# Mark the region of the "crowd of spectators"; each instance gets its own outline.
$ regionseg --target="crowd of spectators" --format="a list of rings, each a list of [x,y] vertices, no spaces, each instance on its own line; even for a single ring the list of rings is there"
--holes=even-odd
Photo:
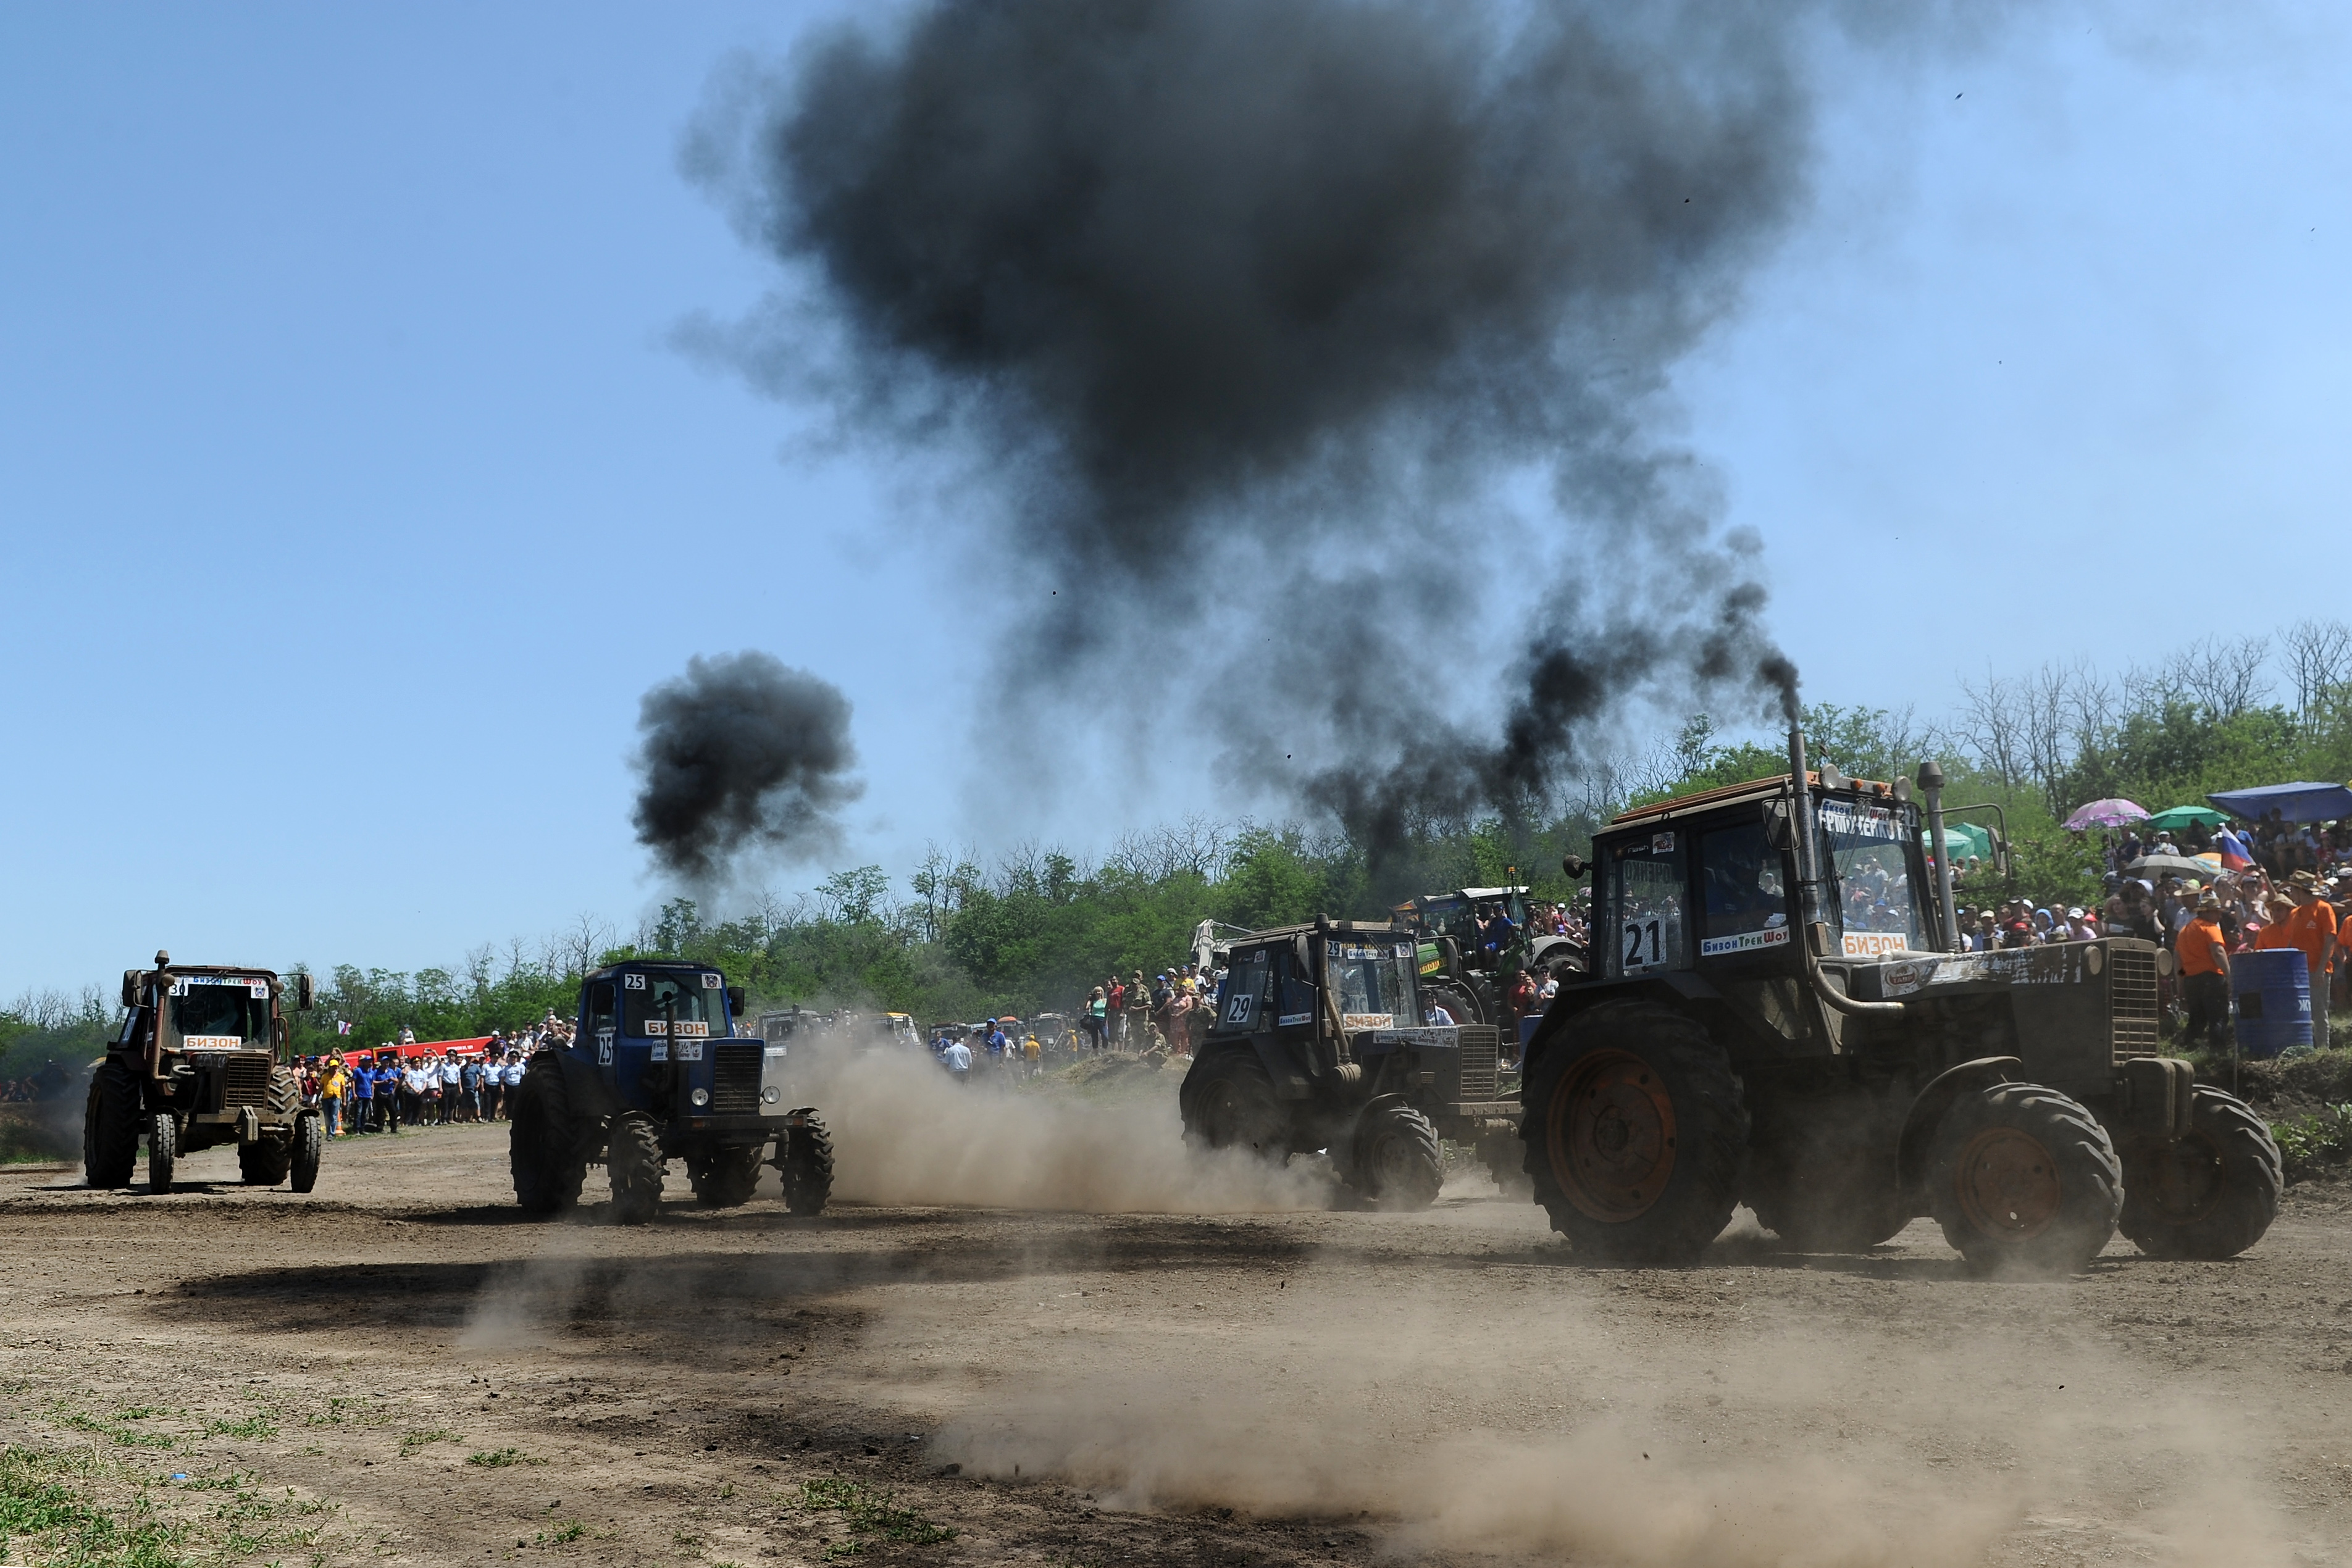
[[[542,1045],[559,1048],[571,1040],[572,1026],[551,1012],[540,1024],[510,1035],[495,1030],[481,1047],[417,1051],[410,1030],[372,1051],[338,1051],[304,1058],[299,1067],[305,1103],[320,1107],[328,1137],[400,1132],[403,1128],[509,1120],[530,1056]]]

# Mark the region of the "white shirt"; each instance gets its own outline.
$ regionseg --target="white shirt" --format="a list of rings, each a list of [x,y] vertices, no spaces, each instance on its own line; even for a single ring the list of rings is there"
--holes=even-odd
[[[950,1044],[942,1056],[950,1071],[962,1072],[971,1071],[972,1057],[969,1047],[960,1041]]]
[[[461,1065],[452,1060],[442,1063],[438,1069],[440,1081],[445,1087],[455,1087],[460,1083]]]
[[[404,1069],[402,1075],[404,1087],[410,1093],[421,1095],[428,1086],[429,1080],[424,1070],[413,1065]]]

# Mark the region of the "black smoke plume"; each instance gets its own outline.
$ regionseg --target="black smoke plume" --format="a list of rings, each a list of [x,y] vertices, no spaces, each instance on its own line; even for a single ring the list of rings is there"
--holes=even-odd
[[[642,700],[639,726],[645,738],[635,762],[644,778],[632,818],[638,836],[667,872],[698,882],[719,876],[744,851],[767,851],[784,860],[812,860],[838,846],[837,810],[862,794],[862,785],[849,775],[857,759],[850,737],[850,703],[836,687],[812,674],[786,666],[770,654],[754,651],[690,660],[685,675],[653,688]]]
[[[952,433],[984,455],[1000,506],[957,519],[1016,570],[1119,604],[1147,605],[1177,643],[1140,656],[1108,614],[1058,618],[1013,649],[1007,673],[1017,697],[1167,671],[1185,647],[1229,650],[1190,661],[1234,769],[1328,808],[1376,847],[1429,819],[1540,810],[1608,716],[1635,699],[1793,693],[1794,672],[1762,633],[1753,540],[1721,536],[1716,499],[1688,457],[1654,438],[1672,365],[1737,299],[1740,282],[1804,199],[1811,112],[1799,66],[1810,21],[1804,6],[1430,0],[937,0],[885,32],[847,26],[816,37],[777,76],[740,70],[714,92],[685,161],[795,277],[773,308],[734,328],[689,333],[775,391],[821,396],[856,430],[916,448]],[[1511,661],[1472,662],[1501,585],[1549,582]],[[1554,514],[1528,527],[1503,491],[1533,476]]]

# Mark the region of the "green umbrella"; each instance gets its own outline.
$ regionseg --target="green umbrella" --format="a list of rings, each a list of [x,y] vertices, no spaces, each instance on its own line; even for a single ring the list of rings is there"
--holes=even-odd
[[[2168,809],[2151,817],[2147,823],[2147,827],[2158,831],[2174,831],[2185,829],[2192,823],[2202,823],[2210,827],[2220,826],[2229,820],[2225,813],[2205,806],[2183,805]]]

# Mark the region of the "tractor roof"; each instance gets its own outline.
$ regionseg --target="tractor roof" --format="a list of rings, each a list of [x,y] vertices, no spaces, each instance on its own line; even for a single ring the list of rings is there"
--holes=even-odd
[[[1615,816],[1609,824],[1612,828],[1650,823],[1697,811],[1773,799],[1787,794],[1791,775],[1783,774],[1698,792],[1631,809]],[[1895,799],[1894,787],[1886,782],[1855,779],[1849,780],[1848,790],[1829,792]],[[1807,777],[1811,789],[1821,793],[1820,774],[1809,770]]]

